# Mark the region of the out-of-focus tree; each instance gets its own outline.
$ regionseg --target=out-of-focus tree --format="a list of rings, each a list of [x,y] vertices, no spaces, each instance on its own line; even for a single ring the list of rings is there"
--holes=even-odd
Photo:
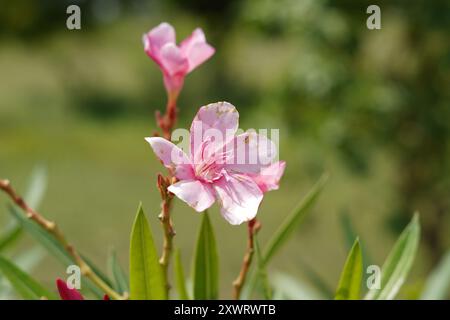
[[[303,0],[248,0],[241,11],[243,24],[248,26],[249,33],[258,34],[271,49],[266,51],[268,64],[277,64],[278,70],[269,76],[281,80],[266,88],[261,78],[242,75],[244,85],[259,88],[259,98],[262,104],[271,105],[283,110],[286,122],[290,124],[292,131],[315,133],[326,142],[333,143],[340,152],[345,163],[356,173],[363,174],[370,169],[371,155],[381,147],[387,149],[393,156],[397,165],[398,201],[389,225],[398,230],[416,209],[422,212],[425,244],[433,262],[437,261],[446,246],[444,236],[447,229],[445,217],[450,213],[450,169],[449,152],[450,130],[450,31],[450,3],[446,1],[380,1],[382,30],[367,30],[366,25],[366,9],[371,2]],[[265,49],[257,44],[262,41],[256,37],[248,37],[248,47]],[[273,52],[275,46],[280,46],[279,51]]]

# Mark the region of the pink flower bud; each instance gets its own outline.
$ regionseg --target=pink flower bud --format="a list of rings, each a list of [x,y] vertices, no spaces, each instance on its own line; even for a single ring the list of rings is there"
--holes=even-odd
[[[143,36],[144,49],[148,56],[155,61],[163,72],[164,84],[169,96],[175,100],[183,86],[185,76],[208,59],[214,54],[215,49],[207,43],[203,31],[199,28],[195,29],[189,37],[181,42],[179,46],[176,45],[175,29],[170,24],[163,22]]]

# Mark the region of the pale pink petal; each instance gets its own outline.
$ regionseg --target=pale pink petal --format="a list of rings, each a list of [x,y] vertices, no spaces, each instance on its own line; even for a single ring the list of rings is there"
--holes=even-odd
[[[202,29],[200,28],[196,28],[189,37],[184,40],[180,43],[180,48],[186,56],[189,55],[189,54],[195,44],[206,43],[206,38]]]
[[[259,174],[251,176],[257,184],[263,193],[268,191],[275,190],[279,189],[279,182],[284,172],[286,164],[285,161],[279,161],[265,168],[263,168]]]
[[[159,54],[159,52],[163,46],[169,43],[175,43],[176,39],[175,38],[175,31],[173,27],[169,24],[164,22],[159,25],[144,35],[143,39],[145,50],[147,54],[153,57],[157,57]]]
[[[163,138],[159,137],[149,137],[144,139],[149,143],[157,157],[159,158],[166,167],[174,171],[175,176],[179,179],[192,179],[194,176],[193,172],[193,168],[190,160],[184,152],[173,143]]]
[[[225,168],[228,172],[247,173],[258,173],[265,167],[269,166],[273,161],[277,154],[276,145],[264,135],[257,134],[255,131],[249,131],[237,136],[224,147],[227,156]]]
[[[214,184],[214,188],[216,192],[218,201],[221,208],[221,213],[226,220],[231,224],[236,225],[252,219],[256,216],[258,209],[263,197],[263,193],[254,181],[250,178],[243,175],[226,175]]]
[[[186,75],[188,68],[188,62],[186,58],[182,54],[179,48],[173,43],[168,43],[162,47],[160,51],[160,61],[164,71],[170,76],[179,75]]]
[[[180,44],[180,48],[184,56],[188,58],[189,64],[189,68],[188,73],[211,57],[214,54],[215,50],[213,47],[206,43],[205,35],[201,29],[197,27],[194,31],[191,36],[186,39]]]
[[[210,140],[213,142],[208,145],[209,150],[214,150],[220,147],[233,138],[238,126],[239,115],[235,107],[231,104],[227,102],[217,102],[201,107],[193,121],[190,130],[190,135],[191,157],[194,159],[194,163],[199,163],[201,156],[201,152],[203,142]]]
[[[215,49],[213,47],[206,43],[201,43],[203,44],[195,44],[187,57],[188,58],[189,66],[188,72],[190,72],[197,67],[207,60],[215,53]]]
[[[209,208],[213,204],[215,200],[214,193],[213,189],[207,184],[201,182],[197,180],[183,180],[169,186],[168,190],[173,193],[179,198],[185,202],[194,209],[199,212],[201,212]]]

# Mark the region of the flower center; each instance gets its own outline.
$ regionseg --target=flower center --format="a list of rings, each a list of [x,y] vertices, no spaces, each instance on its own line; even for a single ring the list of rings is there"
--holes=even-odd
[[[222,177],[222,173],[223,167],[213,162],[210,163],[204,163],[198,164],[195,168],[195,174],[198,179],[211,183],[221,178]]]

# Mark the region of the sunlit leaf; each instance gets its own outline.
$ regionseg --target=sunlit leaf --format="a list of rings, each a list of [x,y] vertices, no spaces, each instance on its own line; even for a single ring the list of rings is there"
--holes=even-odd
[[[181,300],[188,300],[189,296],[186,287],[186,283],[184,271],[182,263],[179,249],[175,250],[174,259],[175,282],[178,294],[178,298]]]
[[[142,208],[142,205],[139,206],[131,233],[130,256],[130,298],[134,300],[160,300],[167,299],[167,289],[162,268],[158,261],[158,257],[150,227]]]
[[[448,251],[441,260],[436,268],[432,272],[426,281],[424,289],[421,295],[420,299],[427,300],[442,300],[446,299],[449,293],[450,289],[450,251]]]
[[[336,300],[356,300],[360,299],[360,295],[361,283],[363,271],[362,253],[360,248],[359,239],[357,238],[354,243],[351,249],[347,258],[342,272],[340,278],[338,286],[335,297]]]
[[[381,285],[380,289],[373,289],[368,292],[365,299],[389,300],[394,299],[399,290],[403,284],[410,270],[415,257],[418,246],[420,235],[420,227],[418,215],[416,213],[411,221],[401,234],[387,258],[381,269]]]
[[[218,256],[215,238],[211,223],[207,212],[203,213],[202,221],[195,251],[193,269],[193,287],[194,299],[204,300],[205,299],[217,299],[218,295],[219,280],[218,269]]]
[[[25,299],[31,300],[35,300],[40,299],[44,297],[50,299],[56,299],[55,295],[47,290],[41,285],[11,262],[5,258],[0,256],[0,272],[8,279],[15,290],[19,294]]]
[[[354,239],[358,236],[355,228],[348,213],[343,211],[339,216],[339,220],[345,237],[345,243],[348,251],[352,248]],[[371,261],[372,261],[367,249],[364,245],[364,243],[360,243],[361,253],[362,251],[363,265],[363,270],[367,270],[368,265],[372,265]],[[370,274],[363,271],[363,281],[366,281]]]

